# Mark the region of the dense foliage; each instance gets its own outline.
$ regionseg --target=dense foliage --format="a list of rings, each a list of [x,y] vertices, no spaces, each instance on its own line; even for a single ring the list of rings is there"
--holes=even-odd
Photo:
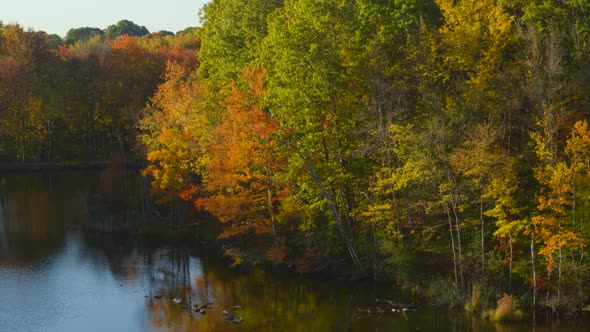
[[[228,254],[238,263],[257,258],[288,262],[303,272],[351,264],[357,273],[397,279],[401,283],[427,277],[419,271],[441,271],[460,295],[480,287],[492,290],[494,302],[506,291],[534,304],[561,307],[580,309],[588,293],[590,224],[590,132],[587,121],[590,111],[590,36],[590,1],[414,0],[384,1],[354,0],[297,0],[275,1],[213,0],[203,8],[198,71],[196,61],[187,61],[169,48],[149,48],[164,39],[126,37],[105,43],[99,36],[51,53],[40,35],[9,26],[2,29],[1,72],[0,154],[41,158],[59,148],[43,148],[58,141],[63,154],[75,152],[65,143],[86,141],[96,149],[103,140],[127,150],[134,140],[138,110],[158,84],[139,124],[141,138],[149,164],[145,172],[153,177],[154,192],[165,197],[183,197],[219,219]],[[158,81],[167,56],[168,60],[163,82]]]
[[[101,29],[91,28],[71,29],[63,42],[58,36],[32,31],[26,31],[16,24],[0,27],[0,160],[11,161],[107,160],[114,154],[125,156],[136,147],[137,122],[144,107],[160,83],[168,62],[196,65],[196,53],[199,43],[194,33],[181,33],[175,36],[156,34],[139,38],[127,35],[127,26],[122,26],[124,34],[111,40],[104,39]]]
[[[472,287],[496,290],[491,302],[515,290],[529,303],[543,303],[554,308],[567,305],[580,309],[588,286],[583,282],[590,266],[587,262],[590,153],[588,82],[590,66],[589,1],[459,1],[445,0],[393,1],[305,0],[257,2],[237,0],[214,0],[202,10],[200,68],[197,76],[177,83],[194,89],[184,97],[196,106],[187,115],[166,104],[159,108],[160,125],[147,120],[143,140],[149,143],[161,137],[169,149],[149,149],[158,152],[149,169],[161,190],[190,200],[222,221],[222,238],[229,238],[227,253],[240,264],[264,245],[269,259],[288,261],[304,272],[349,261],[356,271],[406,282],[420,278],[420,271],[443,270],[461,295],[469,293]],[[174,134],[168,130],[172,124],[181,125],[175,131],[191,128],[190,134]],[[180,99],[178,87],[169,92]],[[183,171],[170,173],[171,165]]]

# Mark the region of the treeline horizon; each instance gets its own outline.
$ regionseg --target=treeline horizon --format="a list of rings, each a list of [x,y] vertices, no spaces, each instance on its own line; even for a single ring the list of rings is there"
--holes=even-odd
[[[590,189],[590,130],[587,123],[590,112],[590,1],[414,0],[391,1],[347,0],[213,0],[202,9],[201,27],[195,31],[198,42],[198,62],[167,61],[162,79],[153,81],[153,94],[127,108],[121,106],[112,112],[126,115],[122,129],[112,143],[132,139],[149,164],[144,173],[152,178],[153,194],[163,203],[181,198],[219,220],[226,254],[237,265],[264,261],[285,263],[302,272],[330,269],[339,274],[348,267],[358,275],[390,280],[409,288],[424,280],[433,301],[451,304],[469,302],[476,311],[491,307],[505,293],[516,296],[523,307],[544,307],[578,313],[588,300],[590,267],[588,260]],[[140,65],[129,71],[131,81],[146,70]],[[120,150],[129,151],[131,140]],[[107,87],[98,96],[109,96]]]
[[[162,79],[168,62],[180,62],[187,66],[197,67],[196,52],[200,44],[192,27],[178,34],[149,34],[133,32],[139,28],[129,20],[119,25],[111,25],[110,40],[90,28],[72,29],[65,40],[58,40],[42,31],[26,30],[18,25],[0,25],[0,161],[102,161],[111,159],[114,154],[125,157],[137,155],[135,136],[137,120]]]
[[[25,28],[19,22],[13,22],[6,24],[0,20],[0,25],[10,25],[21,26],[25,30],[29,32],[36,32],[45,36],[47,42],[53,49],[63,44],[70,45],[76,42],[85,42],[94,37],[99,35],[106,39],[113,40],[122,36],[127,35],[133,37],[143,37],[148,35],[153,36],[172,36],[196,31],[197,27],[188,27],[175,33],[167,30],[162,30],[151,32],[144,26],[141,26],[129,20],[124,19],[103,29],[96,27],[74,27],[69,29],[67,33],[63,37],[58,34],[48,32],[41,30],[37,30],[31,27]]]

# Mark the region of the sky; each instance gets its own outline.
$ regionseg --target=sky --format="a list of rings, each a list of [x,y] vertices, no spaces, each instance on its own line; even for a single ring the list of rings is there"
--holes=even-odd
[[[140,26],[144,26],[151,32],[165,30],[176,32],[190,26],[199,26],[199,11],[208,0],[0,0],[0,20],[5,24],[17,23],[26,28],[31,28],[38,31],[44,31],[50,34],[57,34],[64,37],[70,28],[87,27],[96,27],[105,30],[109,25],[114,24],[123,19],[129,20]]]

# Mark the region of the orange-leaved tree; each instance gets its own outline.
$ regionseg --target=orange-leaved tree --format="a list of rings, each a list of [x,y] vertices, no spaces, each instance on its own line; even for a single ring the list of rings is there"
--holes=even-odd
[[[245,235],[252,232],[256,234],[272,234],[273,246],[268,252],[268,257],[275,262],[283,260],[286,252],[281,248],[276,226],[277,209],[285,191],[278,177],[285,162],[281,156],[277,142],[278,124],[260,104],[265,94],[264,82],[265,74],[263,70],[246,68],[241,78],[244,84],[233,82],[225,93],[225,98],[221,103],[226,112],[222,121],[214,130],[214,137],[210,150],[212,156],[207,165],[207,177],[202,185],[208,196],[197,200],[196,204],[213,214],[225,226],[220,237],[225,238]]]
[[[144,174],[153,176],[152,188],[155,193],[159,193],[164,202],[176,197],[183,192],[189,190],[194,184],[194,177],[201,177],[205,169],[206,162],[209,157],[208,148],[209,137],[215,125],[218,121],[218,112],[207,103],[207,89],[198,81],[194,68],[187,68],[174,62],[169,62],[167,68],[165,76],[165,82],[159,86],[149,105],[145,110],[144,116],[140,123],[141,132],[140,139],[146,149],[149,166],[145,169]]]
[[[105,135],[112,135],[111,140],[117,143],[124,158],[134,142],[137,114],[144,107],[146,102],[156,89],[166,68],[166,61],[163,54],[157,50],[151,50],[140,44],[138,38],[125,35],[112,41],[106,41],[111,50],[106,57],[104,66],[107,79],[104,92],[102,97],[103,111],[99,118],[106,130]]]

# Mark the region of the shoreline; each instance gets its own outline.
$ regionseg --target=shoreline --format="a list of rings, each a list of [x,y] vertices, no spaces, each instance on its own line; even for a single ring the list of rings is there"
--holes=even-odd
[[[195,229],[183,232],[179,232],[183,227],[152,223],[126,233],[112,233],[85,229],[90,234],[101,236],[114,234],[123,238],[135,237],[156,245],[185,246],[195,249],[199,249],[207,255],[215,258],[222,262],[227,268],[245,271],[250,271],[256,268],[260,268],[270,273],[297,278],[302,278],[310,280],[351,284],[357,282],[383,285],[392,285],[392,281],[385,279],[374,280],[366,276],[361,278],[353,272],[341,266],[335,266],[324,270],[312,272],[298,272],[292,268],[290,262],[283,262],[274,267],[271,261],[257,260],[255,264],[246,263],[235,266],[231,263],[231,259],[222,253],[223,246],[218,242],[201,241],[194,237],[199,231]],[[556,311],[552,308],[544,305],[539,305],[535,308],[519,306],[513,308],[500,318],[495,318],[494,313],[497,309],[496,305],[487,308],[483,302],[478,309],[469,309],[468,305],[471,297],[467,292],[461,302],[453,304],[447,303],[440,303],[429,294],[427,284],[419,282],[410,287],[400,286],[400,299],[406,302],[390,303],[392,309],[416,311],[425,308],[434,308],[469,314],[491,324],[534,324],[541,321],[537,317],[545,317],[547,321],[558,321],[562,319],[568,322],[590,322],[590,313],[585,309],[574,312]],[[372,309],[379,306],[377,297],[376,303],[365,307]],[[444,282],[445,278],[431,280]],[[389,302],[386,298],[380,302]],[[246,252],[246,256],[252,253]],[[519,296],[514,294],[515,299]],[[163,229],[168,231],[162,233]]]
[[[43,171],[81,170],[104,169],[112,162],[106,161],[92,161],[88,162],[27,162],[23,163],[13,162],[0,162],[0,173],[21,173]],[[129,162],[127,164],[127,168],[140,168],[141,166],[139,163]]]
[[[214,228],[215,220],[208,215],[200,216],[198,224],[187,224],[179,225],[140,218],[138,214],[105,214],[89,215],[82,227],[87,234],[116,236],[125,243],[130,238],[138,237],[160,243],[175,245],[182,243],[206,249],[210,256],[214,256],[226,262],[228,266],[233,266],[232,258],[224,254],[226,248],[221,241],[217,241]],[[394,281],[395,277],[382,271],[375,282],[391,283],[408,295],[411,300],[405,302],[437,307],[445,307],[468,311],[478,315],[484,320],[490,320],[498,305],[496,299],[491,300],[480,295],[494,293],[494,289],[487,284],[476,285],[477,293],[471,285],[462,289],[454,287],[452,280],[444,277],[423,279],[414,274],[411,280],[406,279]],[[282,274],[291,274],[311,279],[343,282],[369,281],[370,275],[359,275],[352,271],[345,260],[333,260],[304,273],[297,268],[298,260],[293,258],[275,265],[258,252],[245,249],[242,253],[243,263],[233,267],[240,270],[248,270],[258,265],[272,271],[280,270]],[[26,172],[85,169],[99,169],[107,167],[114,162],[82,162],[44,163],[0,163],[0,173],[17,174]],[[516,305],[509,309],[521,309],[525,315],[509,312],[508,320],[528,320],[534,311],[538,314],[564,314],[570,321],[577,318],[590,319],[590,310],[581,308],[568,313],[566,307],[556,308],[539,305],[533,310],[527,301],[520,302],[528,292],[513,292]],[[126,167],[139,167],[140,163],[129,163]],[[474,298],[473,293],[480,294]]]

